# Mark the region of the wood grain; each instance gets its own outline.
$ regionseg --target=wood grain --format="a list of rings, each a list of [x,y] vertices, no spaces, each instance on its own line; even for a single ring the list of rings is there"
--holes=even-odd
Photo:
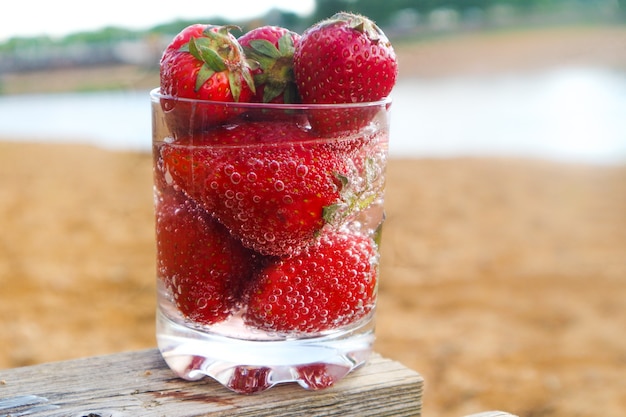
[[[280,385],[259,395],[249,396],[234,394],[209,378],[192,382],[179,379],[169,370],[156,349],[150,349],[11,369],[0,371],[0,401],[21,397],[31,400],[36,417],[84,417],[168,416],[172,417],[227,416],[421,416],[423,377],[398,363],[374,354],[366,365],[349,375],[332,388],[319,391],[307,391],[294,384]],[[11,415],[12,410],[2,409],[0,402],[0,415]],[[29,415],[27,405],[18,410]]]

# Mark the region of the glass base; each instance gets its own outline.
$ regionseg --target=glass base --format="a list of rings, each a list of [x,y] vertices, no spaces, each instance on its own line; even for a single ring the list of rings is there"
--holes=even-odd
[[[197,380],[207,376],[211,377],[227,388],[238,393],[250,394],[264,391],[277,384],[295,382],[306,389],[315,390],[327,388],[358,367],[364,364],[371,353],[374,340],[374,329],[373,320],[364,323],[357,328],[324,336],[300,339],[262,341],[231,338],[187,327],[170,319],[159,310],[157,314],[157,342],[162,355],[167,364],[179,377],[189,380]]]

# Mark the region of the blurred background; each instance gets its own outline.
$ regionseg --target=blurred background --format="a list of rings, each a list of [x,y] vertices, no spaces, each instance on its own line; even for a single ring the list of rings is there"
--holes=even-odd
[[[616,0],[492,0],[442,1],[397,0],[382,2],[376,0],[312,1],[297,2],[255,2],[253,7],[241,1],[241,7],[202,6],[202,2],[192,2],[183,12],[170,10],[167,3],[153,5],[154,10],[119,8],[112,4],[95,11],[79,7],[74,16],[49,18],[45,5],[36,13],[9,13],[2,16],[0,42],[0,136],[27,137],[40,139],[92,141],[101,146],[148,150],[149,125],[145,123],[148,109],[145,103],[146,90],[158,85],[158,61],[165,46],[178,31],[192,22],[237,23],[244,31],[263,24],[281,25],[301,33],[309,25],[340,10],[351,10],[374,18],[393,41],[400,55],[401,79],[393,95],[396,101],[392,155],[439,156],[478,154],[511,154],[596,162],[620,162],[626,158],[626,113],[623,51],[624,43],[625,2]],[[36,123],[26,121],[34,111],[46,118]],[[104,113],[112,123],[97,123]],[[439,58],[428,56],[431,50],[444,55]],[[429,140],[412,140],[415,135]]]
[[[116,0],[94,4],[57,1],[18,2],[0,19],[0,369],[154,346],[154,236],[151,177],[151,127],[148,91],[159,85],[158,62],[163,49],[180,30],[191,23],[238,24],[244,31],[269,23],[301,32],[317,21],[345,9],[373,18],[391,39],[399,59],[400,76],[393,93],[392,122],[376,350],[425,376],[424,415],[455,416],[499,408],[525,417],[622,416],[626,407],[626,337],[626,303],[623,299],[626,268],[626,1],[622,0],[298,0],[208,2],[189,0],[181,11],[170,2],[133,3]]]

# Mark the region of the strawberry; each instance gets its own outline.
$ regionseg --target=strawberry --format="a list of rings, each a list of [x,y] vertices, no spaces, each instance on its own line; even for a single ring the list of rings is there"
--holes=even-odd
[[[350,372],[351,367],[349,366],[338,364],[317,362],[298,366],[296,369],[297,374],[299,378],[298,383],[305,388],[313,390],[318,390],[327,388],[331,386]]]
[[[395,84],[398,70],[395,53],[388,39],[373,21],[363,16],[349,13],[338,13],[333,16],[312,26],[304,32],[294,54],[294,71],[297,87],[304,103],[318,104],[323,103],[360,103],[380,101],[388,96]],[[310,116],[312,126],[321,133],[331,134],[340,131],[358,130],[367,124],[376,111],[366,107],[348,110],[328,110],[320,111]]]
[[[252,274],[256,261],[254,254],[229,235],[228,231],[194,203],[182,194],[169,188],[160,194],[157,205],[156,228],[158,259],[158,272],[171,294],[176,305],[182,314],[191,321],[205,325],[212,324],[226,319],[236,306],[242,288]]]
[[[246,60],[242,48],[230,31],[234,26],[222,26],[195,24],[184,28],[173,40],[164,52],[160,62],[160,81],[161,93],[165,96],[161,103],[166,115],[170,129],[174,135],[191,133],[215,124],[223,123],[239,111],[230,107],[205,103],[196,107],[186,99],[192,99],[225,102],[249,102],[254,94],[255,88],[250,66]]]
[[[264,331],[284,333],[316,333],[352,324],[367,316],[372,310],[375,302],[377,281],[377,262],[375,245],[369,237],[341,232],[332,232],[322,236],[316,244],[307,248],[298,255],[280,259],[264,268],[256,275],[247,295],[247,310],[244,318],[247,325]]]
[[[240,365],[232,368],[232,374],[226,384],[228,388],[237,393],[244,394],[255,394],[266,390],[272,387],[276,382],[272,381],[272,369],[269,367],[261,367]]]
[[[286,142],[293,140],[303,140],[309,137],[307,132],[293,125],[282,122],[267,122],[253,121],[242,124],[221,126],[192,136],[182,137],[173,144],[164,144],[158,152],[161,156],[155,165],[158,169],[159,177],[167,178],[168,173],[176,185],[183,189],[186,194],[197,201],[202,202],[204,209],[210,212],[214,210],[220,196],[215,195],[216,183],[212,184],[216,176],[220,175],[217,171],[230,162],[229,157],[237,154],[236,148],[227,148],[223,146],[238,145],[257,145],[265,141]]]
[[[260,102],[271,103],[297,103],[299,99],[293,73],[293,57],[295,46],[300,39],[300,35],[287,29],[276,26],[263,26],[252,30],[241,36],[238,40],[248,58],[259,63],[259,67],[254,70],[254,79],[256,91],[254,100]]]
[[[194,147],[187,146],[184,141],[164,145],[161,150],[164,168],[171,176],[174,182],[190,196],[198,201],[247,246],[265,255],[281,256],[298,252],[313,241],[326,222],[324,210],[338,203],[344,183],[342,179],[348,177],[354,170],[353,160],[356,146],[350,146],[347,142],[318,140],[308,132],[291,123],[276,122],[252,122],[215,129],[194,137]],[[244,142],[246,146],[226,146]]]

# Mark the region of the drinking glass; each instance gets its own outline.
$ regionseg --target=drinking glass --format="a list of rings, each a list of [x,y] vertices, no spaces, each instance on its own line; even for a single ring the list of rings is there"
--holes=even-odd
[[[340,104],[281,104],[212,102],[164,96],[156,89],[150,92],[152,108],[154,189],[157,257],[157,343],[168,366],[181,378],[193,380],[208,376],[237,393],[257,393],[280,383],[295,382],[307,389],[326,389],[366,361],[372,349],[378,282],[385,178],[389,133],[389,99],[368,103]]]

